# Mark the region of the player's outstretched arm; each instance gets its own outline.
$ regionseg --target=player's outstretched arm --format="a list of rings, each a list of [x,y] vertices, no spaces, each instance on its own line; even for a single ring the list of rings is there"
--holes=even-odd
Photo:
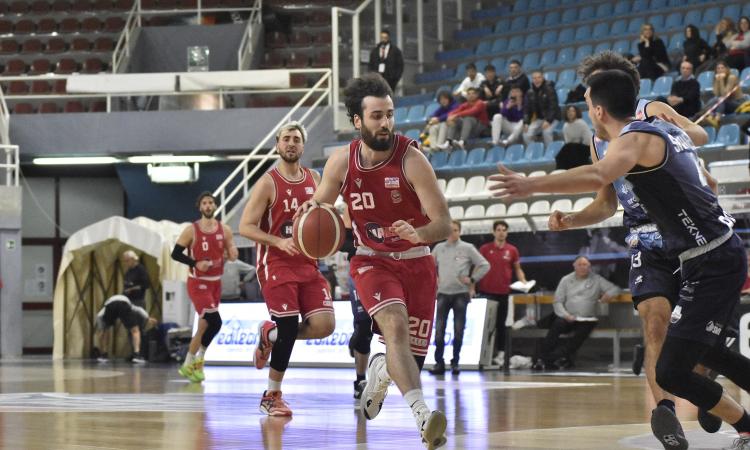
[[[405,221],[397,221],[393,225],[400,236],[416,243],[420,242],[425,243],[437,242],[446,239],[451,231],[451,219],[445,198],[438,186],[436,176],[431,166],[423,154],[418,150],[411,147],[405,159],[404,168],[405,176],[414,189],[426,214],[430,220],[430,223],[415,230]],[[404,234],[411,234],[412,229],[414,234],[411,238],[401,235],[400,228]]]
[[[676,112],[671,106],[663,102],[651,102],[647,105],[645,113],[649,117],[654,116],[668,119],[686,132],[696,146],[700,146],[705,145],[708,141],[708,135],[702,127]]]
[[[295,247],[291,238],[285,239],[267,233],[260,228],[259,224],[269,206],[274,202],[275,196],[275,187],[270,175],[266,174],[258,180],[251,192],[250,198],[247,203],[243,211],[239,226],[240,235],[261,244],[277,247],[290,255],[296,255],[300,251]]]

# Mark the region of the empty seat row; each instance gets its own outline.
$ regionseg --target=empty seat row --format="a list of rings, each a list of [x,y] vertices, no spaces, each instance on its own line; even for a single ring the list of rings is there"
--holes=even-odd
[[[332,40],[330,31],[326,31],[316,34],[312,34],[305,31],[295,31],[290,36],[284,33],[278,32],[274,32],[266,34],[264,43],[269,48],[282,48],[290,46],[296,46],[303,47],[317,44],[324,45],[330,45]]]
[[[15,22],[8,20],[0,19],[0,35],[7,35],[16,34],[20,35],[37,34],[48,34],[59,33],[68,34],[81,32],[84,33],[96,33],[100,32],[109,33],[119,33],[125,25],[125,21],[121,16],[107,17],[103,20],[97,17],[88,17],[80,21],[76,18],[72,17],[65,18],[59,21],[52,18],[43,18],[36,21],[29,19],[22,19]]]
[[[5,95],[21,95],[30,94],[35,95],[58,94],[66,94],[66,80],[63,79],[50,82],[42,80],[35,80],[29,83],[24,81],[16,80],[8,82],[7,85],[3,86]]]
[[[38,39],[27,39],[21,43],[13,39],[5,39],[0,42],[0,55],[50,53],[50,54],[61,53],[68,51],[83,51],[108,52],[114,50],[114,40],[108,37],[100,37],[93,41],[82,37],[78,37],[71,40],[67,41],[62,38],[50,38],[46,42]]]
[[[318,67],[330,67],[332,62],[332,54],[330,50],[326,50],[310,55],[303,52],[293,52],[285,57],[277,52],[269,52],[265,54],[265,59],[261,65],[263,69],[278,68],[295,68]]]
[[[19,76],[24,74],[31,75],[41,75],[53,72],[57,74],[71,74],[77,72],[92,74],[105,71],[107,67],[107,63],[97,58],[88,58],[81,64],[71,58],[63,58],[56,62],[46,59],[38,59],[33,61],[29,66],[22,60],[14,59],[7,61],[1,75],[6,76]]]
[[[9,15],[18,15],[35,14],[40,15],[50,13],[81,13],[97,11],[127,11],[131,9],[134,4],[135,0],[53,0],[49,1],[43,0],[34,0],[28,1],[16,0],[9,2],[0,2],[0,14]]]
[[[106,101],[93,101],[86,104],[80,101],[68,101],[61,105],[54,102],[45,102],[40,104],[37,109],[32,103],[16,103],[12,108],[13,114],[32,114],[36,112],[41,113],[53,113],[64,112],[69,113],[92,112],[106,112]]]
[[[564,144],[562,141],[553,141],[546,149],[541,142],[534,142],[525,147],[520,144],[514,144],[507,147],[495,146],[489,149],[479,147],[467,152],[466,150],[455,150],[451,152],[436,152],[430,155],[430,162],[433,168],[438,171],[461,171],[475,169],[493,169],[498,163],[511,164],[524,164],[553,162]]]
[[[568,198],[564,198],[555,200],[551,203],[547,200],[540,200],[529,203],[525,202],[516,202],[509,205],[502,203],[496,203],[486,207],[480,204],[471,205],[467,207],[459,206],[452,206],[448,209],[452,219],[459,220],[472,220],[489,218],[493,219],[498,218],[529,216],[539,216],[546,221],[549,214],[553,211],[569,212],[580,211],[593,202],[593,198],[589,197],[583,197],[574,201]]]

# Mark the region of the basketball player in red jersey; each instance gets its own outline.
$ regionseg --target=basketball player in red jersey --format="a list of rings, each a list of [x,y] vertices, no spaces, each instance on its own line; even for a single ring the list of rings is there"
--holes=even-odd
[[[192,338],[186,358],[179,370],[180,374],[194,382],[204,381],[203,362],[206,349],[221,328],[222,322],[219,312],[221,289],[221,278],[225,259],[236,260],[238,256],[238,251],[233,242],[233,235],[230,227],[213,218],[217,207],[215,199],[211,193],[205,192],[198,197],[197,206],[201,214],[201,219],[186,227],[179,237],[171,254],[172,259],[190,266],[187,284],[188,294],[200,318],[197,332]],[[186,248],[190,249],[188,255],[183,252]]]
[[[254,359],[256,368],[262,369],[271,356],[268,388],[263,394],[260,405],[261,412],[273,416],[290,416],[293,412],[282,398],[281,384],[296,340],[322,338],[332,334],[335,324],[332,300],[327,282],[318,269],[318,261],[302,254],[292,240],[293,217],[299,205],[311,198],[321,178],[316,172],[301,166],[299,160],[303,153],[306,134],[304,127],[296,122],[290,122],[280,128],[276,136],[277,142],[276,149],[281,159],[277,167],[262,176],[254,186],[240,222],[240,235],[257,242],[257,275],[272,321],[262,321],[259,327],[259,338]],[[301,314],[302,322],[297,321]]]
[[[333,203],[339,193],[343,194],[353,226],[357,250],[350,267],[360,301],[374,319],[377,331],[384,338],[387,352],[371,356],[367,374],[368,382],[361,396],[360,407],[366,418],[372,419],[379,413],[390,382],[394,381],[412,410],[425,445],[430,449],[445,445],[446,417],[441,411],[431,411],[424,402],[419,375],[430,342],[436,299],[436,269],[427,244],[445,239],[451,231],[451,220],[445,198],[439,190],[434,171],[413,140],[394,133],[394,108],[391,89],[378,74],[368,74],[350,82],[345,91],[348,115],[362,137],[352,141],[348,148],[334,153],[326,164],[322,181],[311,202],[304,204],[298,214],[317,203]]]

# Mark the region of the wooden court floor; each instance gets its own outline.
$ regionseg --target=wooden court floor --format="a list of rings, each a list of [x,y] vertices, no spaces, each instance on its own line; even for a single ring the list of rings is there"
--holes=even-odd
[[[0,447],[6,449],[385,449],[413,450],[422,449],[412,414],[393,386],[380,414],[374,421],[367,421],[356,411],[352,393],[353,369],[289,369],[283,392],[295,413],[293,419],[267,418],[258,412],[259,397],[265,387],[267,372],[248,367],[206,367],[206,381],[200,386],[181,380],[175,366],[156,365],[132,366],[126,362],[102,364],[75,361],[24,360],[0,362]],[[651,436],[648,422],[652,405],[643,376],[567,372],[559,375],[537,375],[523,370],[506,377],[498,372],[464,371],[458,376],[435,377],[424,371],[422,377],[427,403],[446,412],[449,420],[447,449],[662,449],[661,445]],[[726,425],[718,434],[709,435],[698,428],[695,408],[682,401],[677,407],[692,449],[719,449],[730,445],[735,435]],[[750,399],[729,382],[721,381],[732,394],[750,408]]]

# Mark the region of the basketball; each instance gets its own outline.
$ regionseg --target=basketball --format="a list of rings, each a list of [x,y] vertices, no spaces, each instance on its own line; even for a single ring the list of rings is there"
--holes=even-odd
[[[327,257],[335,253],[342,247],[345,237],[345,227],[342,219],[333,206],[327,205],[321,205],[310,209],[295,220],[293,227],[293,235],[294,243],[304,255],[316,259]]]

